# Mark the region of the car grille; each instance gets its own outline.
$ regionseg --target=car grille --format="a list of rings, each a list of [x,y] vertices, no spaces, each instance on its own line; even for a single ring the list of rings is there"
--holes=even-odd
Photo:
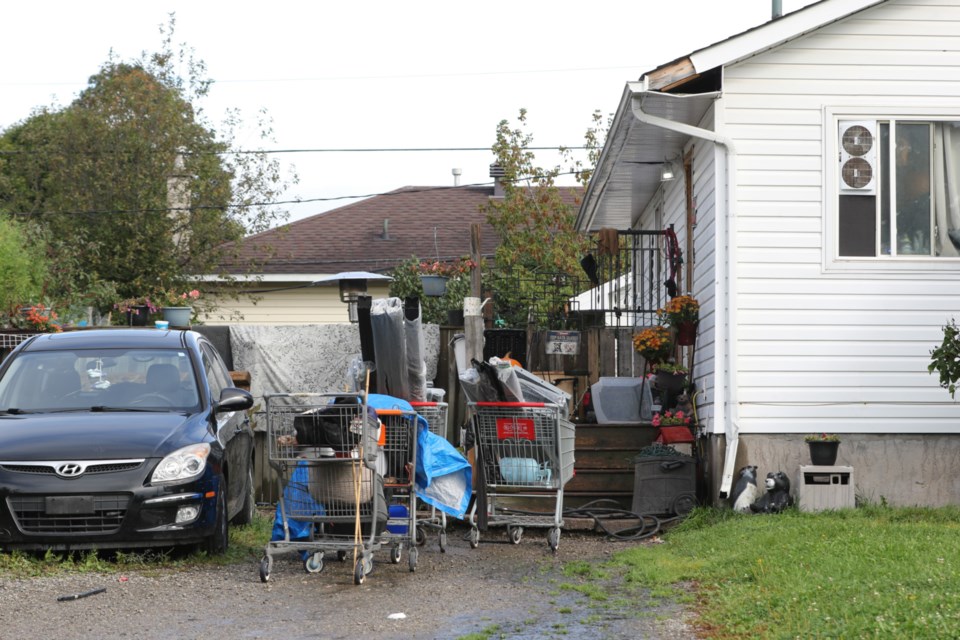
[[[129,461],[113,462],[97,464],[92,464],[86,468],[84,475],[91,474],[112,473],[133,470],[139,468],[144,462],[140,460]],[[13,462],[8,462],[4,463],[0,463],[0,469],[11,472],[36,474],[45,475],[55,475],[55,470],[53,465],[47,464],[20,464]]]
[[[117,531],[120,527],[130,501],[130,496],[124,494],[94,495],[92,513],[78,514],[46,514],[46,500],[44,496],[16,496],[8,499],[8,504],[20,528],[24,533],[35,534],[109,534]]]

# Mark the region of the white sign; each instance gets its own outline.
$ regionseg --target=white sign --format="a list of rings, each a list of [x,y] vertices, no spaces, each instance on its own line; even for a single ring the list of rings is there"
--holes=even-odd
[[[546,339],[546,349],[545,351],[547,355],[579,355],[580,331],[548,331]]]

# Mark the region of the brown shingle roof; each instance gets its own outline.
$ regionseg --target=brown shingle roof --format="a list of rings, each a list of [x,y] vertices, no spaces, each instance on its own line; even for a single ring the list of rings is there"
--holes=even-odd
[[[256,271],[263,274],[329,274],[347,271],[387,272],[399,263],[413,256],[425,259],[449,260],[470,254],[470,227],[475,222],[481,223],[481,253],[491,255],[500,242],[493,229],[488,225],[480,208],[493,195],[493,187],[461,186],[457,187],[406,187],[291,223],[242,240],[240,261],[223,265],[228,271],[238,275],[248,270],[235,267],[254,257],[262,264]],[[584,189],[577,187],[560,187],[564,200],[576,207]]]

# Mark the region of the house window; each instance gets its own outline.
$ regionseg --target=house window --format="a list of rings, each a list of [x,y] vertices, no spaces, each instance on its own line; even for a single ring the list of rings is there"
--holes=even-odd
[[[922,257],[960,257],[960,122],[949,122],[890,119],[869,121],[840,120],[839,134],[838,225],[838,253],[841,258],[864,257],[899,259]]]

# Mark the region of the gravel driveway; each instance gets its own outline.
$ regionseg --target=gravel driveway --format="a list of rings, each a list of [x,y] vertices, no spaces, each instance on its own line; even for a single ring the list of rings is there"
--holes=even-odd
[[[482,534],[480,547],[472,550],[462,536],[466,528],[450,526],[446,553],[441,553],[434,534],[420,550],[416,572],[411,573],[405,555],[400,564],[390,564],[386,551],[376,554],[374,570],[359,587],[354,585],[351,562],[329,561],[321,574],[308,575],[295,554],[277,556],[268,584],[259,580],[259,558],[224,567],[193,569],[160,569],[123,575],[82,574],[22,580],[0,579],[0,638],[54,638],[64,640],[99,638],[308,638],[375,638],[379,639],[450,638],[496,629],[490,638],[643,638],[671,640],[696,637],[682,610],[672,603],[650,602],[644,594],[614,583],[606,585],[611,597],[605,601],[593,600],[571,588],[579,579],[561,575],[563,564],[577,559],[599,564],[612,553],[640,543],[609,541],[594,533],[563,532],[557,556],[551,555],[542,530],[528,530],[519,545],[510,544],[500,528]],[[101,587],[106,591],[71,601],[57,601],[59,596],[84,593]]]

